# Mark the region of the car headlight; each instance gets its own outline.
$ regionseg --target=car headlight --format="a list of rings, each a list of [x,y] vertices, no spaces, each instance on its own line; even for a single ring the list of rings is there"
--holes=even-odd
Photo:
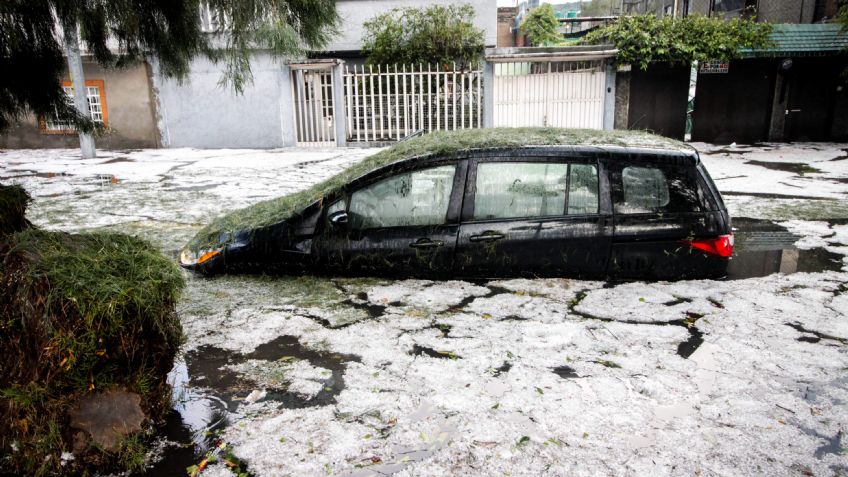
[[[195,252],[185,247],[180,254],[180,261],[182,265],[199,265],[204,263],[221,254],[222,249],[213,250],[203,249]]]

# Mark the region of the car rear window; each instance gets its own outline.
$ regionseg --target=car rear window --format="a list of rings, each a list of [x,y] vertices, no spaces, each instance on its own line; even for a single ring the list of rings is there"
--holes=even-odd
[[[620,192],[615,201],[615,207],[616,213],[627,214],[680,212],[697,212],[703,210],[701,197],[694,169],[680,166],[652,165],[624,166],[619,176],[619,182]]]
[[[493,162],[478,164],[477,171],[473,215],[475,220],[540,217],[598,213],[598,177],[596,165],[587,164],[573,164],[546,162]]]

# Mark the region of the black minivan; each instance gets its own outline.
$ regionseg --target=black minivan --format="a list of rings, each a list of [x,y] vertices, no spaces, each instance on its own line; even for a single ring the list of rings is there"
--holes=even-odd
[[[180,257],[182,266],[207,274],[238,270],[298,273],[309,270],[340,274],[473,278],[514,277],[561,277],[635,279],[723,278],[733,249],[730,218],[715,186],[694,149],[682,143],[642,133],[572,131],[552,129],[493,129],[436,134],[418,140],[422,145],[401,143],[381,153],[385,160],[373,160],[368,171],[348,181],[335,181],[306,205],[283,218],[267,219],[265,224],[240,226],[230,219],[230,230],[220,230],[215,244],[187,246]]]

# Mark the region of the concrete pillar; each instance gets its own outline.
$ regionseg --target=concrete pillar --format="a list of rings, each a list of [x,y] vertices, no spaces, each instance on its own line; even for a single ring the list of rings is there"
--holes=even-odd
[[[333,110],[336,144],[339,148],[346,146],[346,110],[344,102],[344,92],[343,61],[339,61],[333,68]]]
[[[78,39],[78,31],[76,23],[72,21],[65,21],[63,24],[65,47],[69,70],[72,80],[74,95],[74,106],[82,117],[90,119],[91,117],[87,96],[87,92]],[[96,157],[96,153],[94,139],[91,134],[80,131],[79,135],[81,154],[82,158],[92,158]]]
[[[611,130],[614,128],[616,103],[616,68],[612,61],[606,61],[606,79],[604,100],[603,130]]]
[[[287,65],[283,64],[281,68],[279,84],[280,86],[280,93],[279,97],[281,138],[281,143],[283,147],[292,147],[296,145],[296,133],[294,121],[294,114],[293,85],[291,68]]]
[[[495,84],[494,63],[486,60],[484,63],[483,91],[483,128],[490,128],[494,127],[494,90]]]
[[[788,85],[786,82],[786,75],[778,71],[775,78],[771,115],[769,123],[768,141],[780,142],[784,140],[785,130],[786,112],[787,106],[785,102],[784,90]]]

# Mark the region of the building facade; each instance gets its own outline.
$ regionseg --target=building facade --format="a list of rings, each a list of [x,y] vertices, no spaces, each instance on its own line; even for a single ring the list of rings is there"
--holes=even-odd
[[[97,140],[99,147],[111,149],[142,148],[154,148],[162,145],[157,124],[157,114],[156,99],[151,88],[153,74],[148,62],[139,62],[121,69],[104,69],[89,58],[83,57],[83,63],[88,97],[93,119],[104,127],[105,131]],[[30,115],[0,136],[0,148],[79,148],[79,137],[74,129],[51,118],[40,118]],[[71,79],[66,72],[63,86],[71,102]]]

